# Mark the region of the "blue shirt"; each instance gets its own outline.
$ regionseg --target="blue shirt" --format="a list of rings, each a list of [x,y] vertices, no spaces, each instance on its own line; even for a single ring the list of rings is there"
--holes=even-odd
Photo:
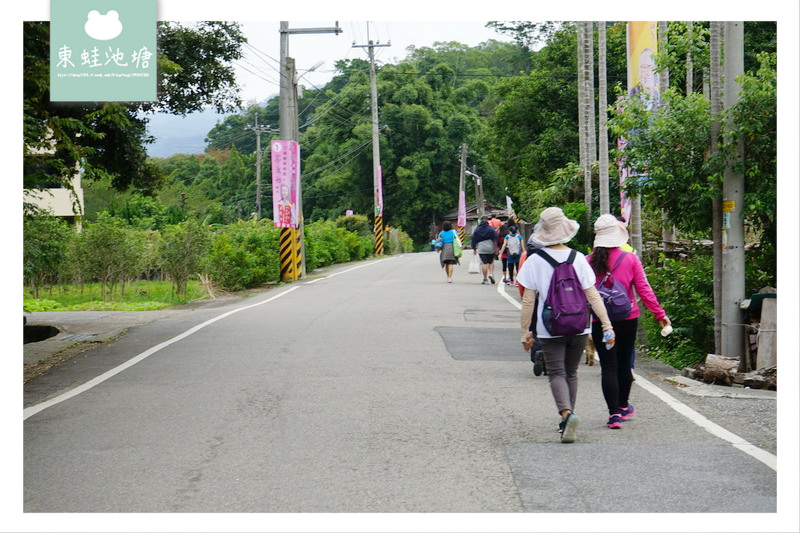
[[[455,235],[456,235],[454,230],[451,230],[447,231],[442,231],[439,233],[439,237],[441,237],[443,244],[449,243],[453,243],[454,241]]]

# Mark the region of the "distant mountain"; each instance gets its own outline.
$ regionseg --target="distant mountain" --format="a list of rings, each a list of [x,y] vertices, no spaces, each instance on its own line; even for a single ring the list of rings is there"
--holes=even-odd
[[[194,154],[203,153],[206,145],[204,140],[209,131],[217,124],[233,113],[219,114],[214,109],[208,109],[203,111],[189,114],[184,117],[176,115],[164,114],[149,115],[148,133],[156,139],[154,143],[147,146],[147,154],[152,157],[168,157],[177,153]]]

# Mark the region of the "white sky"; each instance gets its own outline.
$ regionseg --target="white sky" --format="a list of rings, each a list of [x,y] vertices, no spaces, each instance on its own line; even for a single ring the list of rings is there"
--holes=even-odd
[[[339,26],[343,31],[339,34],[290,34],[289,39],[289,56],[295,59],[298,76],[303,76],[299,83],[310,88],[314,85],[321,86],[333,77],[335,61],[342,59],[368,59],[367,50],[352,45],[366,45],[370,39],[376,44],[391,44],[387,47],[375,47],[376,62],[394,63],[406,57],[406,47],[413,45],[417,47],[432,46],[435,41],[456,41],[470,46],[474,46],[491,39],[510,41],[509,37],[485,27],[486,20],[462,21],[380,21],[339,21]],[[243,48],[245,56],[237,62],[237,75],[242,91],[243,102],[254,100],[260,101],[278,92],[279,21],[240,21],[249,45]],[[332,28],[336,22],[332,19],[317,21],[289,21],[289,28]],[[304,73],[320,61],[325,63],[312,72]]]

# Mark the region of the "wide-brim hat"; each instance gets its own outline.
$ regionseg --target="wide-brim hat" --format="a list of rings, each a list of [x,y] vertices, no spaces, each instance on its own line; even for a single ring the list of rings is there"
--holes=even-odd
[[[534,229],[534,233],[532,237],[537,243],[543,246],[548,246],[565,243],[571,240],[578,232],[580,228],[580,224],[574,220],[568,219],[560,208],[556,207],[549,207],[540,214],[538,229]]]
[[[617,218],[610,214],[603,214],[594,222],[594,229],[595,237],[593,247],[615,248],[623,245],[628,242],[629,236],[627,229]]]

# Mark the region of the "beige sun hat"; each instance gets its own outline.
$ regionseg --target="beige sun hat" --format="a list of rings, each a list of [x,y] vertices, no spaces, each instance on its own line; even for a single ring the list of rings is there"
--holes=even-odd
[[[548,246],[565,243],[569,241],[576,235],[580,228],[579,223],[566,217],[561,209],[557,207],[549,207],[540,214],[539,228],[534,230],[533,238],[536,242],[544,246]]]
[[[625,226],[621,223],[612,214],[604,214],[599,217],[594,224],[595,240],[594,238],[593,248],[603,247],[606,248],[615,248],[623,245],[628,242],[629,235]]]

